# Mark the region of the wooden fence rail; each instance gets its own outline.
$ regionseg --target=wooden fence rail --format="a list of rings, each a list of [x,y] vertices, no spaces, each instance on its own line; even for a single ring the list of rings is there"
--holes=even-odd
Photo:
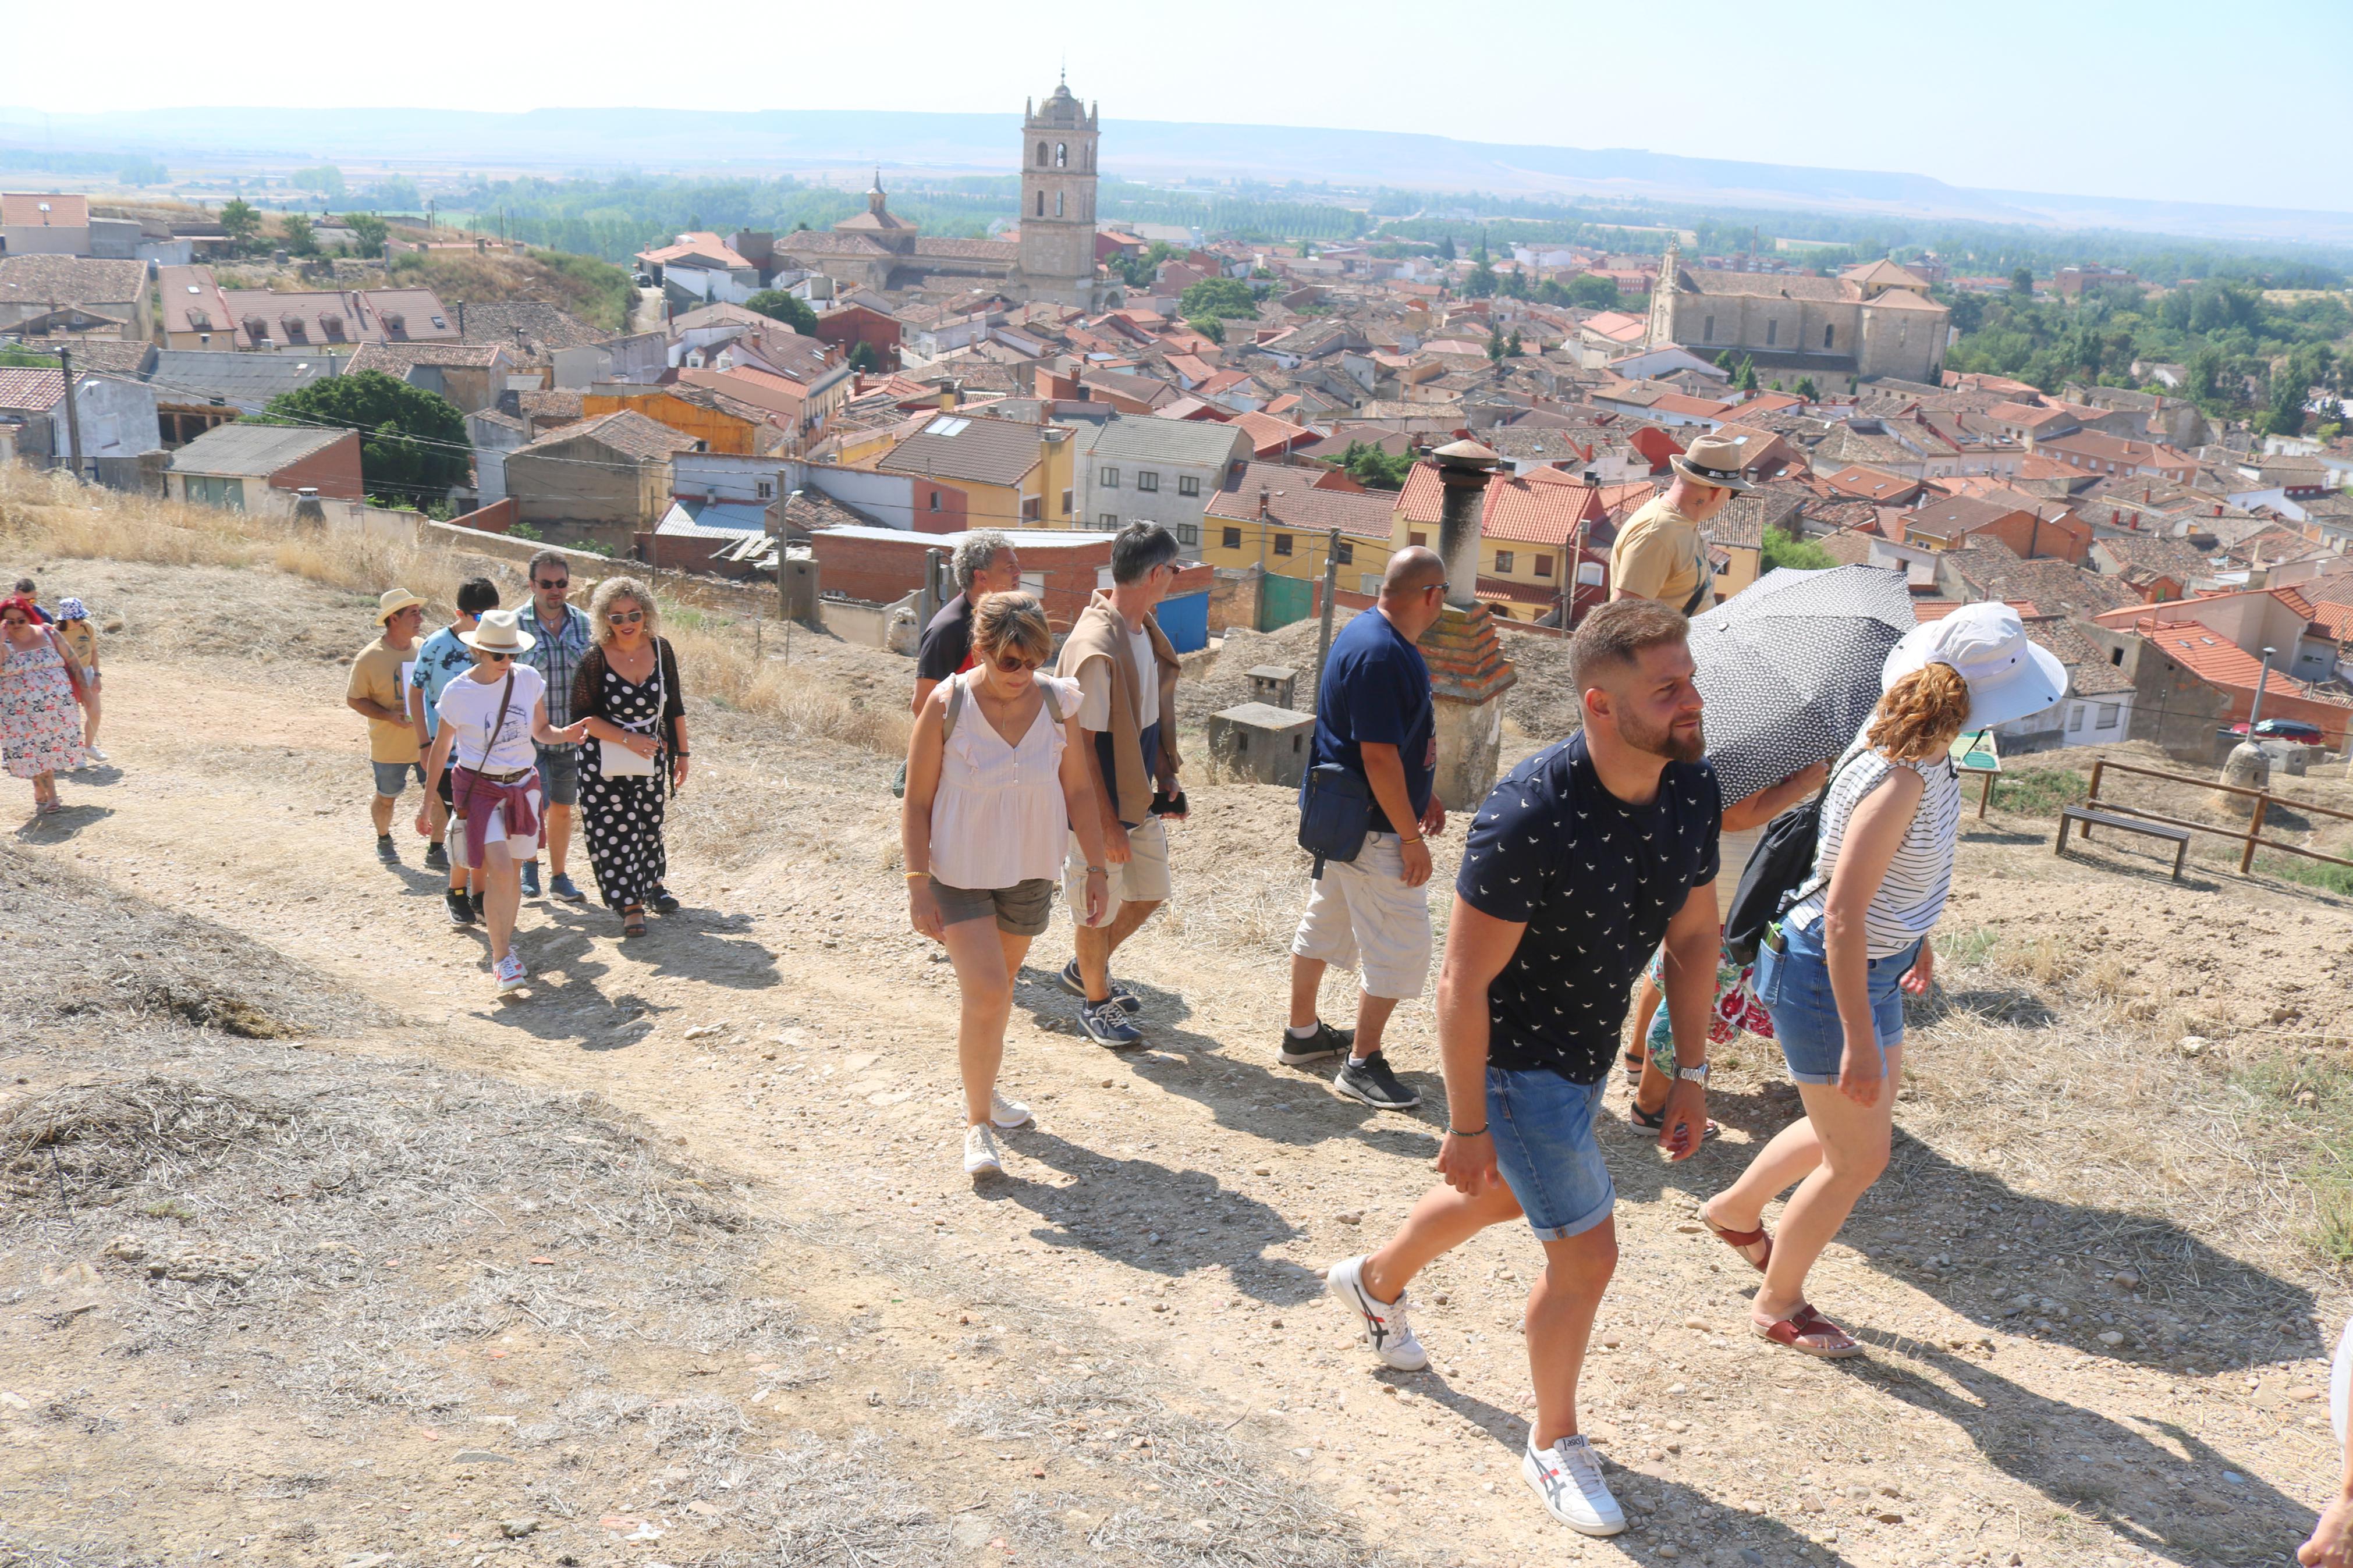
[[[2274,803],[2294,810],[2353,822],[2353,814],[2274,793],[2103,759],[2094,759],[2085,804],[2109,811],[2244,842],[2239,868],[2242,874],[2249,873],[2258,846],[2335,865],[2353,868],[2353,860],[2262,837],[2270,805]],[[2253,802],[2248,827],[2242,832],[2211,823],[2172,816],[2100,796],[2104,776],[2110,771],[2187,785],[2197,789],[2250,797]]]

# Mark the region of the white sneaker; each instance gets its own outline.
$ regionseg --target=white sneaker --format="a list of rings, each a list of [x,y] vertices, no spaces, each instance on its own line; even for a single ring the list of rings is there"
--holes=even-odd
[[[522,988],[527,982],[528,973],[524,964],[518,955],[511,952],[506,958],[499,962],[494,972],[499,994],[510,993]]]
[[[1408,1320],[1409,1300],[1402,1293],[1394,1304],[1378,1302],[1363,1285],[1362,1270],[1366,1258],[1361,1255],[1332,1265],[1326,1275],[1325,1290],[1358,1315],[1366,1340],[1385,1364],[1398,1371],[1419,1372],[1429,1365],[1429,1357],[1414,1335]]]
[[[86,745],[84,749],[86,757],[89,761],[103,764],[110,761],[108,753],[94,745]]]
[[[1626,1516],[1603,1479],[1599,1458],[1584,1435],[1563,1437],[1545,1451],[1535,1447],[1533,1431],[1522,1461],[1522,1475],[1556,1521],[1588,1536],[1609,1536],[1622,1532],[1627,1527]]]
[[[992,1127],[987,1122],[968,1126],[965,1141],[965,1169],[968,1177],[1003,1173],[1003,1165]]]
[[[1030,1109],[1026,1105],[1008,1100],[993,1089],[992,1094],[990,1119],[997,1129],[1012,1130],[1029,1124],[1032,1119]]]

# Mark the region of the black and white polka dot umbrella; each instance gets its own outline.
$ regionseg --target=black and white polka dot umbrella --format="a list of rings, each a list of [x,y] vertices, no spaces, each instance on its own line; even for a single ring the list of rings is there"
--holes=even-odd
[[[1704,707],[1708,752],[1727,805],[1842,751],[1866,721],[1881,693],[1881,670],[1890,648],[1916,623],[1904,574],[1871,566],[1850,565],[1819,571],[1778,569],[1693,621],[1691,645]]]

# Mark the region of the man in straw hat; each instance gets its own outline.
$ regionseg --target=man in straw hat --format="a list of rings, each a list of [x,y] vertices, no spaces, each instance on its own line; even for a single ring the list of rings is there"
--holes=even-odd
[[[1755,488],[1743,470],[1745,438],[1708,435],[1697,437],[1684,452],[1669,459],[1676,476],[1665,492],[1640,508],[1620,531],[1610,555],[1612,598],[1647,598],[1671,604],[1688,616],[1699,614],[1716,602],[1704,527],[1735,495]]]
[[[386,865],[400,864],[390,831],[395,804],[412,773],[421,778],[419,746],[409,719],[406,696],[423,619],[424,600],[403,588],[394,587],[381,594],[376,619],[382,634],[362,649],[352,664],[345,704],[368,721],[369,750],[375,787],[371,807],[378,858]]]

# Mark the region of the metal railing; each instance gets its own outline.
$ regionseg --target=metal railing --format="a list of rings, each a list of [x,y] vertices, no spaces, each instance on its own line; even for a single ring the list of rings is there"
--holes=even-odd
[[[2353,814],[2271,792],[2112,761],[2103,757],[2093,761],[2085,805],[2243,842],[2238,870],[2248,874],[2257,847],[2270,848],[2329,864],[2353,868],[2353,860],[2262,837],[2270,805],[2275,803],[2293,810],[2353,822]],[[2212,823],[2171,816],[2140,807],[2101,798],[2100,792],[2105,776],[2109,771],[2187,785],[2197,789],[2252,798],[2253,804],[2248,826],[2243,832]]]

